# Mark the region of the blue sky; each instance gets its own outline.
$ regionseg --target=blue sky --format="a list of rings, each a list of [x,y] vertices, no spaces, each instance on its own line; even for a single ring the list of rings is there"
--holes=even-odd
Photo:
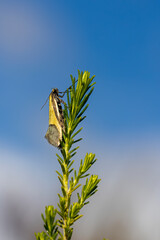
[[[0,201],[3,212],[0,220],[5,218],[8,210],[9,221],[0,230],[4,240],[26,238],[19,236],[13,236],[12,229],[10,219],[10,211],[7,204],[11,201],[17,205],[17,209],[25,203],[28,207],[24,217],[30,224],[26,231],[36,232],[37,222],[41,225],[40,212],[48,202],[54,199],[57,188],[57,177],[54,170],[58,167],[55,154],[58,150],[47,143],[44,137],[48,127],[48,105],[40,111],[52,88],[58,88],[61,92],[71,85],[70,74],[77,77],[77,70],[83,71],[88,70],[95,78],[96,83],[94,92],[89,100],[90,105],[86,112],[87,117],[82,124],[84,128],[80,135],[85,139],[81,142],[80,157],[86,152],[95,152],[98,159],[95,171],[102,179],[99,191],[92,203],[97,203],[90,208],[87,223],[90,222],[91,230],[83,233],[91,234],[104,215],[106,224],[107,219],[117,223],[117,211],[121,218],[126,210],[127,214],[126,223],[130,223],[131,232],[127,239],[160,239],[159,224],[159,185],[160,179],[159,168],[160,150],[159,146],[160,138],[160,44],[160,1],[148,0],[114,0],[110,1],[106,0],[57,1],[51,0],[44,1],[40,0],[31,1],[17,0],[0,0],[0,137],[0,160],[1,164],[0,185],[0,196],[5,201]],[[110,225],[103,227],[107,232],[106,238],[111,239]],[[81,224],[83,230],[87,226],[85,217]],[[97,212],[97,224],[94,220],[95,208]],[[101,235],[99,239],[106,237],[101,231],[97,231]],[[105,216],[103,208],[108,209]],[[155,225],[155,215],[158,217]],[[109,218],[108,211],[112,211]],[[101,211],[98,206],[102,206]]]
[[[0,5],[0,72],[1,86],[0,90],[1,122],[1,141],[9,142],[30,149],[39,145],[38,140],[34,138],[38,131],[40,136],[44,135],[48,123],[47,108],[41,112],[38,112],[52,88],[56,87],[63,91],[70,85],[70,73],[77,77],[77,69],[90,71],[92,75],[96,75],[95,79],[97,83],[95,91],[90,101],[90,108],[88,112],[88,120],[84,123],[91,134],[94,128],[94,134],[107,135],[129,133],[135,132],[139,133],[149,131],[159,131],[160,125],[160,97],[159,93],[160,83],[160,70],[159,66],[160,58],[160,17],[159,13],[160,7],[159,1],[35,1],[2,1]]]

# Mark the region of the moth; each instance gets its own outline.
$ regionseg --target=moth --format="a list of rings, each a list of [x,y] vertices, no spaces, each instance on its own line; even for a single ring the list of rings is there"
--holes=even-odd
[[[56,88],[52,89],[52,91],[44,104],[41,109],[42,109],[47,102],[49,97],[49,124],[48,129],[46,133],[45,137],[50,144],[56,147],[61,148],[61,144],[63,132],[65,132],[64,119],[63,110],[61,104],[61,103],[66,104],[62,99],[66,92],[71,89],[72,85],[63,92],[58,92],[60,91]],[[76,83],[78,80],[75,81],[75,82]],[[62,95],[59,94],[62,93]]]
[[[49,124],[48,129],[45,136],[49,143],[54,146],[60,148],[60,143],[62,139],[62,131],[65,131],[64,122],[64,117],[62,108],[61,103],[65,104],[65,102],[61,99],[64,95],[65,93],[62,95],[59,94],[59,90],[56,88],[54,89],[52,89],[52,91],[49,96]]]

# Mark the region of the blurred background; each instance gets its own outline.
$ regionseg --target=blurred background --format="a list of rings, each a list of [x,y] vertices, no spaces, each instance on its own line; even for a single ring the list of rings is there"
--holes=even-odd
[[[71,85],[70,74],[77,77],[77,69],[83,71],[88,70],[95,78],[96,83],[95,90],[89,100],[90,105],[87,111],[87,117],[83,123],[82,140],[77,156],[77,161],[84,157],[86,152],[94,152],[98,160],[91,172],[99,175],[101,179],[98,192],[93,196],[89,204],[83,210],[84,215],[75,226],[73,240],[94,240],[106,238],[110,240],[160,240],[160,234],[160,146],[160,27],[160,2],[155,0],[125,0],[121,1],[117,0],[110,1],[106,0],[57,1],[27,0],[0,0],[0,7],[0,210],[0,238],[4,240],[35,240],[34,232],[43,231],[43,224],[40,216],[46,205],[52,204],[56,206],[58,198],[57,194],[60,186],[55,171],[59,168],[56,158],[57,149],[48,144],[44,137],[48,127],[48,104],[40,111],[52,88],[58,88],[61,92]]]

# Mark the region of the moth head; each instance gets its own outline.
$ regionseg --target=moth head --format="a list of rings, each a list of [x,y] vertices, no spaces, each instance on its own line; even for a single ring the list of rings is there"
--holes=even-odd
[[[60,91],[56,88],[54,88],[53,90],[52,88],[52,92],[58,94],[59,92]]]

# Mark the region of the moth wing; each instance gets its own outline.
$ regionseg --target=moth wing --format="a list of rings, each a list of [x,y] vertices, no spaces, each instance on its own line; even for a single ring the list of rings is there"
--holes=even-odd
[[[45,137],[51,145],[56,146],[54,147],[59,147],[60,143],[60,137],[61,139],[60,133],[55,125],[49,125],[48,129],[46,133]]]
[[[63,102],[58,96],[54,95],[53,91],[51,94],[52,104],[53,110],[56,118],[63,130],[64,130],[64,120],[63,113],[61,105],[61,101]]]
[[[51,95],[52,99],[52,106],[56,117],[59,123],[60,119],[59,121],[60,117],[59,110],[58,108],[57,101],[53,94],[51,92],[52,96]]]

